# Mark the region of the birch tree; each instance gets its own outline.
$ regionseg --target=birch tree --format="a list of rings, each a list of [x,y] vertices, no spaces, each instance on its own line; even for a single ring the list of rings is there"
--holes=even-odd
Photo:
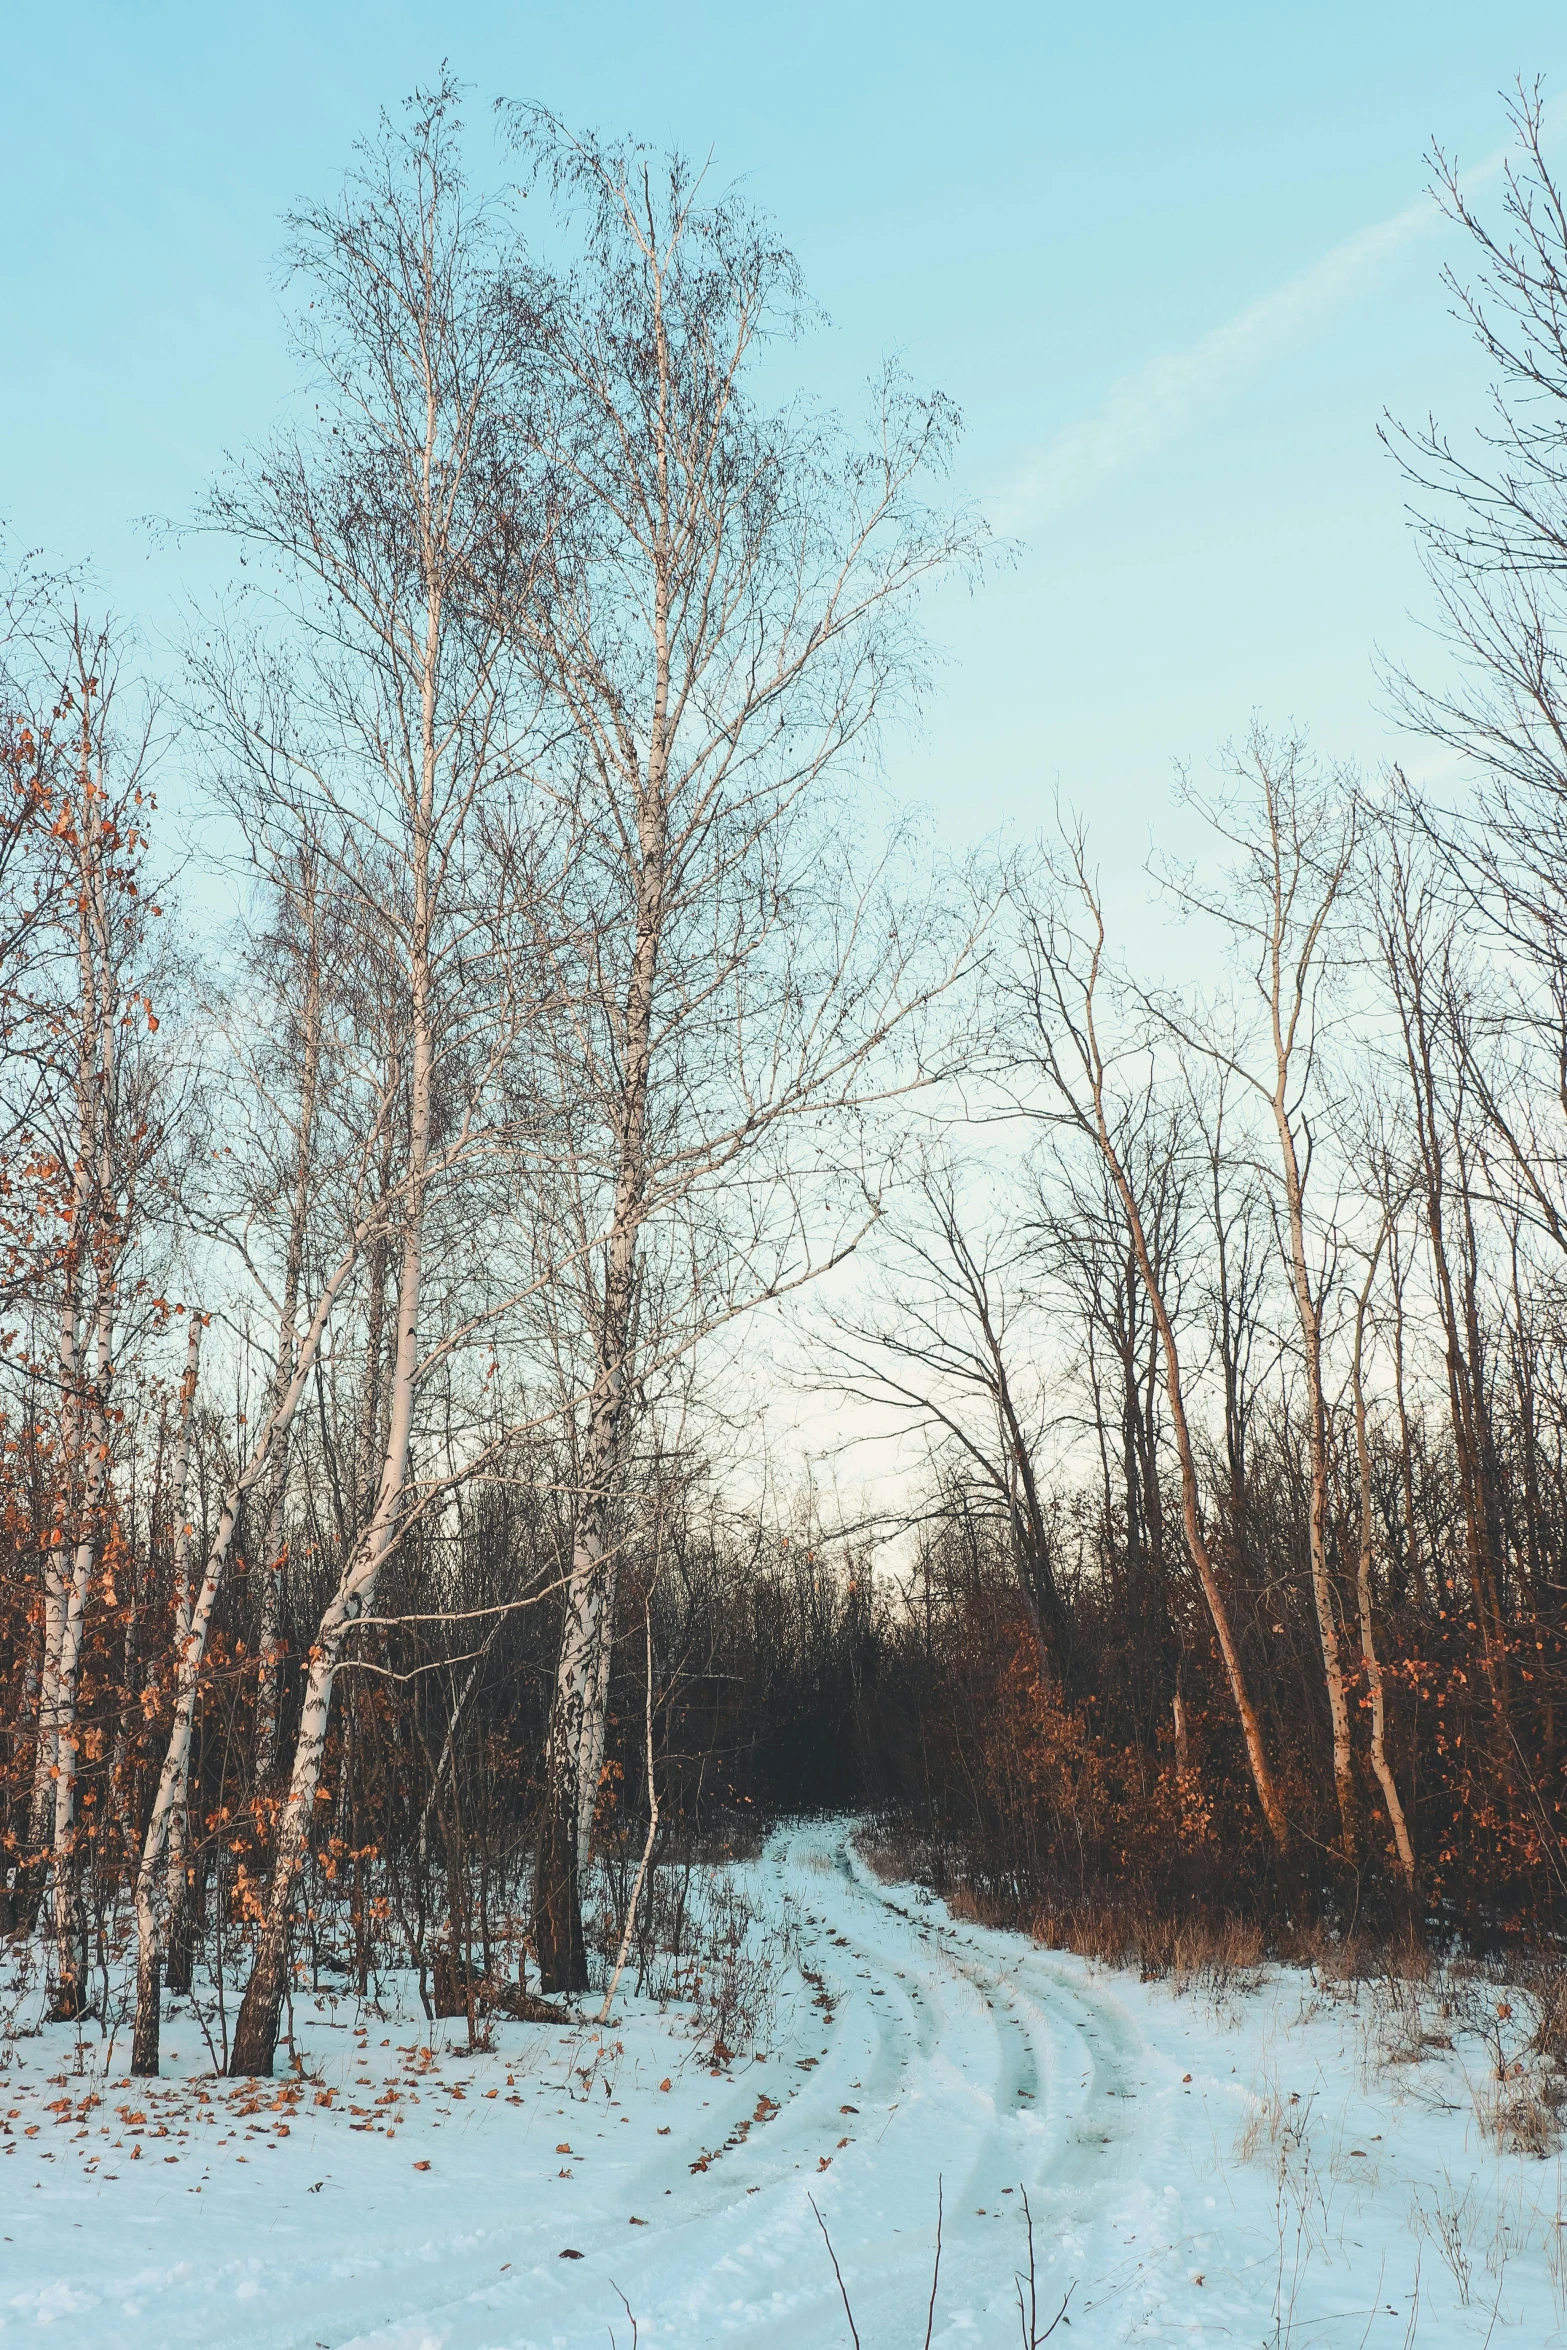
[[[538,515],[516,462],[517,320],[528,312],[523,262],[505,212],[471,200],[462,175],[455,89],[450,83],[410,101],[402,128],[387,123],[359,156],[340,199],[295,219],[293,261],[311,291],[299,335],[315,384],[315,422],[283,440],[215,493],[210,515],[279,578],[272,612],[288,690],[251,706],[244,671],[211,654],[202,663],[220,741],[269,803],[275,824],[315,843],[395,968],[400,1011],[395,1306],[383,1434],[369,1514],[349,1545],[307,1658],[301,1715],[256,1947],[230,2058],[236,2075],[271,2071],[284,1988],[291,1903],[308,1848],[335,1681],[350,1628],[366,1613],[405,1512],[417,1393],[428,1358],[425,1240],[433,1195],[471,1156],[507,1004],[482,950],[486,887],[475,875],[476,810],[514,755],[508,615],[535,549]]]
[[[35,1854],[49,1850],[52,1888],[52,2013],[67,2019],[81,2011],[85,1965],[77,1845],[78,1689],[88,1603],[114,1509],[115,1345],[133,1303],[132,1254],[138,1235],[138,1191],[159,1150],[157,1115],[139,1038],[157,1027],[144,966],[152,908],[140,890],[142,780],[151,738],[147,719],[124,732],[115,715],[119,667],[112,638],[73,609],[52,616],[52,636],[41,647],[56,736],[51,845],[58,862],[54,948],[57,1000],[37,1006],[40,1048],[56,1065],[42,1083],[53,1102],[44,1119],[60,1196],[62,1239],[49,1287],[56,1301],[54,1509],[42,1539],[43,1639],[30,1838]]]
[[[922,1050],[917,1018],[951,973],[918,949],[920,908],[896,918],[844,865],[842,804],[830,783],[917,669],[907,609],[919,586],[974,550],[976,534],[925,503],[953,440],[953,412],[890,379],[878,387],[867,447],[800,407],[768,414],[760,394],[765,351],[799,332],[804,299],[795,263],[735,194],[711,197],[683,161],[573,136],[537,109],[511,119],[523,160],[554,191],[581,260],[535,295],[539,456],[558,488],[561,519],[523,637],[559,748],[539,780],[571,820],[571,866],[553,939],[540,945],[564,1013],[556,1032],[566,1183],[556,1195],[578,1263],[582,1369],[576,1528],[548,1745],[534,1887],[534,1940],[547,1989],[585,1985],[579,1887],[597,1797],[617,1565],[610,1535],[630,1417],[659,1366],[684,1355],[711,1326],[803,1277],[844,1243],[843,1197],[813,1226],[805,1195],[823,1196],[821,1132],[889,1081],[876,1058],[897,1036],[904,1083]]]

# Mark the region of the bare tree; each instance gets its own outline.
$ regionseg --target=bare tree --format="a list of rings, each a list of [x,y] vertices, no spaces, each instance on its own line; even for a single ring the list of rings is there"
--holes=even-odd
[[[1371,1711],[1371,1752],[1373,1768],[1386,1805],[1407,1896],[1413,1900],[1416,1884],[1416,1862],[1406,1814],[1386,1748],[1387,1708],[1385,1678],[1376,1645],[1373,1612],[1373,1570],[1375,1555],[1375,1508],[1372,1461],[1364,1380],[1366,1316],[1382,1252],[1403,1200],[1391,1201],[1368,1257],[1366,1275],[1356,1298],[1350,1373],[1356,1455],[1359,1513],[1357,1592],[1362,1660],[1366,1675]]]
[[[312,1645],[288,1790],[279,1815],[269,1889],[230,2060],[236,2074],[270,2071],[282,2003],[293,1889],[306,1855],[335,1679],[349,1631],[370,1609],[381,1570],[406,1521],[416,1392],[453,1333],[429,1345],[425,1240],[436,1192],[472,1157],[511,1008],[503,973],[483,955],[488,885],[476,882],[477,807],[499,777],[514,770],[515,730],[527,720],[512,695],[511,618],[535,562],[542,519],[518,454],[519,318],[527,314],[524,265],[504,212],[470,202],[461,172],[455,88],[449,81],[410,102],[405,129],[384,122],[337,201],[295,219],[295,264],[313,288],[300,339],[320,389],[315,427],[283,441],[215,494],[211,519],[278,569],[283,687],[254,696],[250,672],[211,655],[204,670],[237,770],[332,870],[395,966],[401,1010],[395,1314],[374,1500],[350,1544]]]
[[[825,1249],[809,1228],[805,1195],[830,1191],[820,1133],[889,1082],[872,1061],[896,1032],[906,1079],[921,1050],[916,1016],[952,973],[921,950],[918,910],[896,919],[847,872],[825,784],[914,670],[906,607],[920,584],[973,549],[976,534],[927,510],[922,484],[942,466],[955,423],[947,406],[884,383],[868,450],[798,410],[767,416],[751,387],[763,345],[798,330],[802,300],[795,264],[734,194],[710,201],[684,163],[574,137],[541,111],[513,115],[518,145],[578,227],[582,264],[538,298],[539,448],[562,501],[545,580],[528,610],[527,643],[561,747],[545,774],[573,829],[573,868],[548,952],[558,1000],[577,1009],[562,1032],[576,1235],[604,1231],[581,1296],[584,1373],[577,1524],[551,1725],[535,1881],[534,1939],[547,1988],[584,1984],[578,1879],[597,1796],[616,1567],[608,1534],[629,1417],[650,1376],[716,1322],[803,1276],[842,1245],[843,1211],[834,1205]],[[677,1317],[647,1315],[651,1287],[675,1297],[649,1250],[675,1250],[688,1268]]]
[[[1308,1528],[1311,1575],[1332,1739],[1333,1770],[1345,1860],[1355,1866],[1359,1845],[1359,1811],[1341,1636],[1329,1559],[1329,1453],[1323,1341],[1324,1296],[1331,1264],[1308,1235],[1308,1189],[1313,1158],[1313,1114],[1321,1089],[1321,1028],[1325,979],[1333,963],[1334,927],[1353,876],[1358,832],[1358,798],[1347,778],[1319,774],[1298,737],[1272,741],[1260,727],[1253,729],[1238,769],[1239,792],[1225,800],[1204,799],[1189,787],[1186,798],[1239,861],[1221,889],[1209,890],[1188,874],[1174,881],[1181,902],[1199,908],[1227,932],[1246,966],[1265,1034],[1256,1046],[1245,1034],[1228,1039],[1166,1004],[1165,1015],[1186,1051],[1214,1057],[1265,1103],[1278,1154],[1283,1253],[1288,1273],[1305,1395],[1310,1491]]]
[[[881,1228],[881,1295],[861,1312],[834,1314],[831,1352],[846,1396],[888,1411],[955,1461],[956,1473],[974,1486],[977,1507],[1002,1519],[1042,1673],[1066,1685],[1071,1675],[1070,1625],[1059,1588],[1039,1458],[1043,1426],[1060,1415],[1048,1407],[1049,1386],[1031,1359],[1040,1341],[1023,1316],[1032,1300],[1027,1243],[1004,1228],[972,1238],[953,1168],[926,1162],[902,1213]],[[824,1370],[822,1342],[813,1338],[813,1377]]]
[[[1439,686],[1398,670],[1387,676],[1393,700],[1416,729],[1456,753],[1479,787],[1476,800],[1445,811],[1405,785],[1404,811],[1435,854],[1448,900],[1489,933],[1496,949],[1469,1031],[1453,1039],[1466,1053],[1465,1085],[1481,1120],[1491,1180],[1512,1189],[1559,1248],[1567,1248],[1567,1156],[1560,1137],[1567,1087],[1567,619],[1562,587],[1567,525],[1567,197],[1545,154],[1543,96],[1539,85],[1520,86],[1508,113],[1517,148],[1504,169],[1501,224],[1493,228],[1451,156],[1433,155],[1437,201],[1467,237],[1477,273],[1471,284],[1450,267],[1443,275],[1457,315],[1467,322],[1491,376],[1489,424],[1456,441],[1433,420],[1416,431],[1389,424],[1385,436],[1409,481],[1416,534],[1453,661]]]
[[[1278,1853],[1288,1852],[1290,1833],[1203,1524],[1196,1450],[1187,1409],[1178,1340],[1162,1283],[1156,1271],[1141,1208],[1118,1143],[1119,1109],[1113,1089],[1115,1067],[1101,1039],[1099,1014],[1107,934],[1081,835],[1066,836],[1062,872],[1047,876],[1043,900],[1021,869],[1013,874],[1010,893],[1019,924],[1022,968],[1018,984],[1033,1064],[1050,1089],[1050,1107],[1034,1110],[1080,1135],[1099,1156],[1121,1203],[1136,1261],[1159,1332],[1168,1413],[1181,1473],[1184,1526],[1188,1550],[1214,1625],[1260,1808]]]
[[[45,613],[35,649],[51,706],[50,848],[58,867],[50,945],[40,975],[38,1132],[53,1178],[62,1235],[45,1283],[56,1314],[53,1379],[56,1396],[53,1511],[41,1545],[44,1623],[29,1841],[35,1854],[51,1851],[55,2013],[73,2017],[83,2001],[84,1956],[77,1844],[78,1686],[88,1599],[113,1517],[115,1343],[137,1311],[136,1250],[141,1239],[139,1195],[149,1183],[162,1141],[154,1077],[141,1041],[158,1026],[150,995],[149,932],[158,909],[138,886],[144,843],[139,813],[151,739],[151,714],[145,708],[127,729],[116,713],[120,667],[112,636],[73,608]]]
[[[1499,1734],[1510,1745],[1510,1675],[1503,1621],[1485,1349],[1480,1330],[1474,1226],[1474,1171],[1479,1158],[1463,1081],[1469,1057],[1454,1035],[1464,989],[1454,969],[1455,919],[1428,854],[1392,829],[1385,837],[1371,918],[1408,1085],[1412,1151],[1434,1297],[1442,1333],[1448,1415],[1458,1470],[1467,1576],[1481,1632],[1484,1670]]]

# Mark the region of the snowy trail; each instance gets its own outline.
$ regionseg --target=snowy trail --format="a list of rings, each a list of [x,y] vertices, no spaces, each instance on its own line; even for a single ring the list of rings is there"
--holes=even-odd
[[[1293,1977],[1228,2024],[1189,2000],[961,1921],[910,1887],[880,1885],[851,1848],[851,1822],[784,1830],[739,1877],[791,1955],[765,2059],[709,2070],[681,2019],[629,2004],[608,2032],[500,2026],[493,2055],[418,2051],[429,2027],[355,2026],[323,2012],[300,2031],[318,2087],[252,2093],[196,2077],[106,2090],[99,2110],[64,2063],[71,2036],[47,2031],[6,2070],[0,2185],[0,2336],[96,2350],[370,2350],[568,2350],[630,2340],[623,2291],[649,2347],[819,2350],[849,2338],[813,2197],[843,2268],[864,2350],[913,2350],[924,2338],[939,2179],[946,2214],[935,2343],[1016,2343],[1015,2273],[1026,2263],[1022,2191],[1033,2208],[1043,2316],[1070,2288],[1073,2344],[1271,2342],[1281,2308],[1300,2344],[1480,2344],[1494,2315],[1479,2236],[1467,2303],[1438,2272],[1415,2310],[1410,2196],[1467,2162],[1498,2210],[1532,2190],[1545,2229],[1545,2169],[1482,2157],[1448,2079],[1404,2106],[1359,2082],[1343,2015],[1317,2013]],[[1262,2083],[1313,2117],[1287,2210],[1276,2164],[1240,2161],[1235,2146]],[[1494,2295],[1495,2342],[1564,2340],[1539,2257],[1526,2277],[1522,2250]]]

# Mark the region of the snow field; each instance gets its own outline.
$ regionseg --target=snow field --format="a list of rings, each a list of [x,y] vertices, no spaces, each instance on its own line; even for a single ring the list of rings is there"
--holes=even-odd
[[[165,2025],[166,2080],[131,2085],[64,2026],[0,2049],[0,2337],[92,2350],[602,2350],[606,2340],[659,2346],[821,2350],[850,2338],[821,2225],[832,2238],[864,2350],[917,2350],[924,2339],[940,2182],[944,2238],[933,2342],[952,2346],[1017,2343],[1016,2273],[1027,2265],[1023,2191],[1033,2216],[1042,2325],[1065,2298],[1075,2350],[1134,2343],[1435,2350],[1566,2343],[1559,2164],[1498,2153],[1479,2121],[1490,2075],[1484,2038],[1454,2029],[1418,2062],[1382,2063],[1365,2003],[1286,1969],[1207,2003],[959,1920],[913,1888],[881,1886],[854,1853],[846,1823],[782,1830],[757,1862],[733,1870],[784,1958],[767,2050],[713,2070],[685,2012],[619,1997],[608,2029],[495,2023],[493,2051],[469,2054],[462,2025],[426,2025],[410,1981],[386,2021],[344,1999],[296,2000],[295,2031],[307,2078],[254,2085],[216,2080],[192,2017]]]

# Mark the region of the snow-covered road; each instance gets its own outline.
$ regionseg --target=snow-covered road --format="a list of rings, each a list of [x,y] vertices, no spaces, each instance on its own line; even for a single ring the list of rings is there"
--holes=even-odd
[[[446,2047],[461,2032],[368,2021],[347,2001],[296,2022],[310,2080],[256,2091],[213,2080],[187,2018],[177,2076],[158,2086],[79,2076],[69,2033],[14,2043],[2,2074],[0,2333],[85,2349],[526,2350],[631,2342],[628,2303],[646,2345],[698,2350],[733,2341],[798,2350],[848,2343],[848,2324],[813,2200],[841,2264],[863,2350],[916,2350],[926,2335],[939,2181],[945,2221],[934,2343],[1017,2343],[1017,2272],[1027,2267],[1023,2191],[1034,2215],[1041,2329],[1070,2289],[1071,2343],[1407,2345],[1566,2341],[1546,2250],[1562,2207],[1556,2170],[1483,2148],[1462,2082],[1462,2051],[1397,2078],[1367,2068],[1365,2032],[1348,2007],[1314,1998],[1306,1977],[1279,1975],[1224,2010],[954,1919],[912,1887],[880,1885],[853,1850],[847,1823],[790,1828],[737,1876],[791,1952],[764,2058],[712,2071],[682,2018],[621,2001],[608,2031],[503,2025],[488,2056]],[[1441,2215],[1451,2204],[1469,2249],[1443,2253]]]

